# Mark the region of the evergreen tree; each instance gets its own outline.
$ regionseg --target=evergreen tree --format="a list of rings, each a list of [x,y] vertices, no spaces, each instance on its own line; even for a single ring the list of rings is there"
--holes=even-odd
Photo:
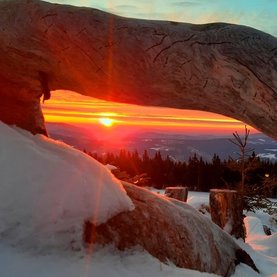
[[[166,186],[184,186],[201,191],[208,191],[212,188],[217,188],[224,187],[234,189],[241,180],[240,162],[231,158],[227,160],[222,161],[217,154],[214,154],[211,162],[205,162],[202,157],[198,157],[196,154],[189,158],[188,163],[172,160],[169,156],[163,157],[159,151],[155,153],[154,157],[150,157],[147,150],[144,151],[141,158],[137,150],[130,152],[122,148],[118,154],[108,153],[101,155],[83,150],[86,154],[105,164],[109,163],[117,167],[118,171],[115,173],[117,177],[126,181],[133,182],[139,185],[150,185],[160,189]],[[244,180],[248,187],[253,191],[257,191],[262,187],[267,196],[273,196],[277,194],[277,163],[261,160],[256,155],[254,151],[247,158],[245,155],[244,168]]]

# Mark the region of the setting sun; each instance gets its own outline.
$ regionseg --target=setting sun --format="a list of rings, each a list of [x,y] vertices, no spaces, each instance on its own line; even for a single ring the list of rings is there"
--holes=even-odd
[[[104,125],[106,127],[110,127],[114,124],[114,120],[109,118],[99,118],[99,120],[100,124]]]
[[[114,133],[120,129],[120,133],[142,131],[148,130],[161,132],[207,134],[231,134],[234,130],[243,131],[245,124],[235,119],[216,114],[200,111],[171,109],[167,108],[147,107],[109,102],[80,95],[76,93],[68,91],[56,91],[52,95],[50,101],[42,105],[46,122],[76,124],[92,126],[95,128],[101,126],[114,132]],[[258,131],[251,129],[252,133]]]

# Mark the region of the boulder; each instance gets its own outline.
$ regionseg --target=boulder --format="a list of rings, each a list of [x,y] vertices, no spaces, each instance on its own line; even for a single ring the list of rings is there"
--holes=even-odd
[[[222,276],[230,276],[234,271],[236,264],[243,262],[256,269],[254,264],[250,257],[235,243],[231,236],[226,233],[196,210],[185,203],[180,201],[155,194],[145,189],[124,182],[123,185],[136,208],[130,212],[124,212],[114,217],[105,223],[95,227],[88,219],[84,224],[83,240],[88,247],[95,243],[104,245],[109,244],[115,245],[118,249],[123,250],[137,246],[141,247],[163,262],[171,262],[180,267],[218,274]]]
[[[277,38],[249,27],[222,23],[215,23],[200,25],[172,22],[131,19],[110,14],[96,9],[53,4],[37,0],[1,0],[0,5],[0,99],[4,97],[9,100],[5,102],[0,101],[0,110],[14,111],[14,101],[21,101],[22,105],[12,116],[10,112],[1,112],[0,120],[20,126],[33,132],[45,132],[45,127],[41,115],[39,99],[43,96],[44,101],[50,98],[50,91],[59,89],[70,90],[86,95],[111,101],[143,105],[168,107],[182,109],[194,109],[218,113],[241,120],[277,140]],[[25,115],[33,118],[26,122]]]

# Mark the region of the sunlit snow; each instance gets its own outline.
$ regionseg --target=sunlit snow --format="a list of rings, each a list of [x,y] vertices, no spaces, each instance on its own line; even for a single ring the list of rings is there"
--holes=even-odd
[[[0,190],[0,236],[13,245],[21,245],[25,248],[39,248],[43,245],[51,247],[62,247],[81,240],[83,222],[88,219],[97,224],[103,223],[120,212],[133,209],[133,205],[119,181],[102,165],[87,155],[64,144],[39,135],[34,136],[27,132],[16,128],[12,128],[0,122],[0,173],[1,177]]]
[[[104,222],[118,213],[127,210],[131,210],[133,206],[120,183],[110,172],[107,168],[83,153],[64,144],[38,135],[34,136],[17,128],[12,128],[0,123],[0,276],[5,277],[15,276],[26,277],[46,277],[51,276],[68,277],[75,276],[130,277],[207,277],[216,275],[185,269],[178,268],[170,263],[165,265],[140,248],[133,249],[123,252],[118,251],[111,246],[105,247],[97,246],[88,252],[80,245],[83,221],[89,218],[97,224]],[[250,254],[261,273],[257,273],[243,263],[237,266],[233,277],[277,276],[277,246],[275,221],[270,221],[273,217],[261,212],[248,214],[245,219],[247,234],[246,243],[240,240],[236,240],[238,244]],[[208,206],[208,193],[189,192],[187,203],[197,209]],[[272,236],[267,236],[263,233],[262,224],[267,224],[273,232]]]

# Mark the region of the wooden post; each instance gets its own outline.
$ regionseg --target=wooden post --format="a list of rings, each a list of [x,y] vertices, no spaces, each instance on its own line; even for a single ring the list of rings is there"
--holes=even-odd
[[[237,238],[245,239],[245,231],[243,221],[243,212],[242,201],[237,191],[233,190],[217,189],[211,189],[210,192],[210,205],[211,215],[212,221],[222,228],[224,230]]]
[[[165,194],[168,197],[172,198],[185,202],[187,201],[188,193],[188,188],[186,187],[166,187]]]

